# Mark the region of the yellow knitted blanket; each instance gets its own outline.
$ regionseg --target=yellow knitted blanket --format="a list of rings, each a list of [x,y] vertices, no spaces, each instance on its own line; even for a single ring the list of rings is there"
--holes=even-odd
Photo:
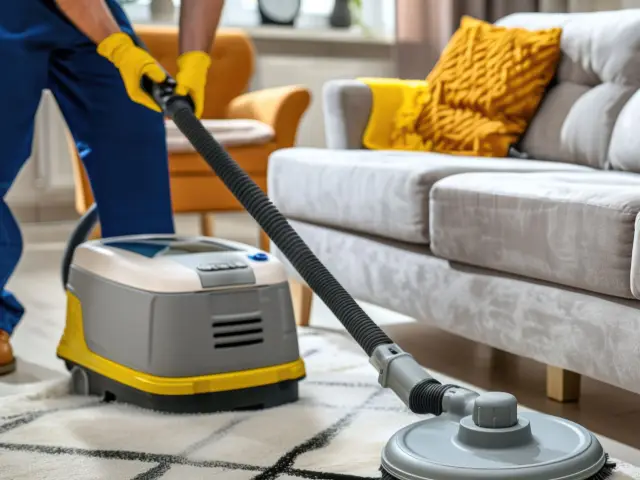
[[[372,149],[385,149],[431,151],[461,155],[503,157],[508,155],[509,147],[517,142],[526,129],[544,96],[547,87],[554,77],[561,54],[560,41],[562,30],[558,28],[534,31],[518,28],[501,27],[469,17],[463,17],[460,27],[453,36],[436,65],[425,81],[411,81],[365,78],[359,79],[370,86],[373,96],[373,107],[363,140],[365,147]]]

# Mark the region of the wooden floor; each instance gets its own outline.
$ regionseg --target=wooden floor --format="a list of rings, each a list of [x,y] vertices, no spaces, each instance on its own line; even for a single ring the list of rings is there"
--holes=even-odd
[[[382,326],[387,333],[422,364],[433,370],[476,385],[481,388],[513,393],[523,405],[540,411],[574,420],[593,431],[634,448],[640,449],[640,396],[603,383],[582,377],[581,396],[579,403],[559,403],[546,398],[546,366],[533,361],[513,356],[418,323]]]

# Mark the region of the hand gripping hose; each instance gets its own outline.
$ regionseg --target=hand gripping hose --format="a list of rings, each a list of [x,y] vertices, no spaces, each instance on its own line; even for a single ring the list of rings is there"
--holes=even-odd
[[[341,322],[348,332],[367,354],[379,373],[379,381],[383,386],[392,388],[414,413],[441,415],[445,393],[454,386],[444,385],[427,374],[411,356],[403,352],[372,320],[319,260],[257,184],[248,176],[204,127],[194,114],[191,98],[175,95],[175,81],[169,77],[164,83],[158,84],[145,77],[142,83],[143,88],[172,120],[210,167],[247,211],[256,221],[309,286],[322,300]],[[63,280],[66,284],[73,251],[90,230],[90,226],[80,225],[75,230],[66,253],[63,268]],[[95,224],[97,216],[93,208],[82,219],[81,224]]]

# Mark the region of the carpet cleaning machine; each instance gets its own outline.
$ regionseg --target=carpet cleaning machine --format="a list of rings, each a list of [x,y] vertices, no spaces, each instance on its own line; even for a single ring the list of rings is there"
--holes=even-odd
[[[67,323],[57,352],[72,372],[72,387],[77,394],[96,394],[123,402],[170,412],[203,412],[275,406],[298,400],[298,383],[305,375],[304,363],[300,358],[287,276],[283,264],[269,254],[241,244],[210,238],[172,235],[111,238],[84,242],[97,220],[95,205],[85,214],[71,238],[63,264],[63,278],[68,297]],[[479,393],[454,385],[443,385],[393,342],[367,315],[313,253],[259,187],[224,150],[196,118],[190,98],[175,95],[175,82],[171,78],[159,85],[145,78],[143,87],[171,119],[316,294],[327,305],[369,357],[382,387],[390,388],[413,413],[427,417],[398,431],[383,448],[381,466],[382,480],[598,480],[610,477],[615,469],[596,437],[582,426],[564,419],[535,412],[519,412],[515,396],[501,392]]]
[[[76,247],[67,275],[67,322],[57,353],[71,371],[73,390],[79,394],[94,394],[161,411],[191,413],[270,407],[298,400],[298,381],[305,376],[304,364],[299,355],[296,328],[286,271],[281,263],[267,254],[242,244],[216,239],[170,235],[141,235],[88,241]]]

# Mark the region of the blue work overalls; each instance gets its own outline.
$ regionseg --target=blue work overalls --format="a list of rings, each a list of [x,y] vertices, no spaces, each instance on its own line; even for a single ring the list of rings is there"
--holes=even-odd
[[[163,116],[129,100],[117,68],[96,52],[96,46],[57,9],[54,0],[1,0],[0,5],[0,290],[0,329],[11,334],[24,312],[23,306],[5,287],[20,258],[23,246],[20,229],[5,202],[6,194],[31,152],[35,116],[44,88],[53,93],[73,136],[88,174],[98,209],[103,236],[149,233],[160,234],[174,232]],[[128,19],[116,0],[106,0],[123,31],[133,33]]]

